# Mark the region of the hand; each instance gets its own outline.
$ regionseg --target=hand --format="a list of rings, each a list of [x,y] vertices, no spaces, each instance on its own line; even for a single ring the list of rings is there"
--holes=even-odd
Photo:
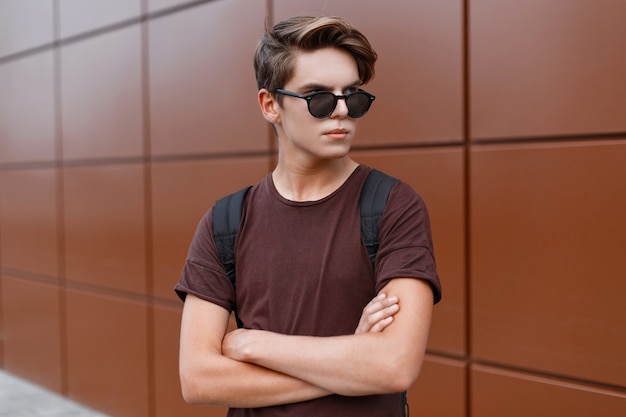
[[[385,293],[381,293],[373,299],[368,304],[363,310],[359,323],[355,331],[355,334],[371,332],[381,332],[392,323],[393,317],[399,310],[398,297],[394,296],[388,297]]]

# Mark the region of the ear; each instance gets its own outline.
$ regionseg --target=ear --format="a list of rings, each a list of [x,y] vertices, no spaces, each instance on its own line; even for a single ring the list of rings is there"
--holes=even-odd
[[[258,95],[258,102],[264,118],[269,122],[273,124],[279,123],[280,119],[279,105],[274,95],[273,95],[266,89],[264,88],[259,90]]]

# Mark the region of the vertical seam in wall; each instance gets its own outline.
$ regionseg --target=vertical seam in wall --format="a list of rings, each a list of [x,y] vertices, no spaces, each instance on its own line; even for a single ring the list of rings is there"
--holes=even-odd
[[[274,23],[274,7],[273,0],[266,0],[266,13],[265,22],[266,28],[268,28],[273,27]]]
[[[60,42],[60,5],[59,0],[54,0],[53,5],[53,76],[54,118],[55,162],[54,166],[56,182],[56,195],[57,247],[57,265],[59,291],[59,337],[60,343],[61,393],[69,397],[69,355],[68,351],[67,298],[66,268],[65,259],[65,203],[64,180],[63,153],[62,84],[62,62]]]
[[[470,92],[470,43],[469,39],[470,33],[469,27],[470,21],[470,0],[463,0],[462,5],[462,25],[463,83],[463,125],[464,147],[464,168],[463,172],[464,190],[464,213],[465,275],[465,325],[466,333],[465,348],[468,360],[466,365],[465,386],[466,416],[471,417],[472,413],[471,406],[471,395],[472,391],[471,380],[471,365],[472,361],[471,342],[471,261],[471,249],[470,245],[471,229],[470,225],[471,219],[470,205],[471,197],[471,159]]]
[[[141,0],[141,40],[140,44],[141,54],[142,128],[143,144],[144,202],[145,271],[147,303],[146,307],[147,361],[148,416],[156,416],[156,372],[154,302],[154,288],[152,214],[152,187],[151,152],[150,139],[151,135],[150,124],[149,57],[149,29],[148,6],[147,0]]]

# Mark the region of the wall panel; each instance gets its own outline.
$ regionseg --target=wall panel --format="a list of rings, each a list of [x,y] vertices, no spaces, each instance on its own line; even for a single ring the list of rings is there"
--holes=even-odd
[[[64,169],[65,262],[67,279],[73,281],[142,295],[146,290],[146,276],[145,219],[143,166],[138,164],[105,165],[70,167]]]
[[[432,355],[427,355],[423,364],[419,379],[408,392],[408,398],[411,414],[419,416],[446,417],[462,417],[466,416],[468,388],[467,383],[467,365],[464,361],[449,359]]]
[[[149,390],[148,372],[149,354],[147,317],[148,307],[144,302],[107,295],[72,289],[66,291],[67,303],[67,348],[68,360],[67,369],[69,392],[69,397],[111,415],[118,417],[148,416]]]
[[[61,50],[62,69],[61,86],[62,107],[63,157],[67,159],[74,159],[141,156],[143,152],[141,56],[141,28],[137,25],[64,46]]]
[[[134,18],[139,18],[141,14],[141,6],[142,0],[58,0],[59,8],[60,32],[60,37],[65,38],[125,21]]]
[[[56,285],[41,282],[24,280],[5,276],[0,279],[2,287],[2,298],[1,305],[4,339],[4,365],[8,371],[28,379],[53,391],[61,392],[63,375],[61,322],[60,297],[59,289]]]
[[[54,35],[53,28],[53,6],[54,0],[4,0],[0,2],[0,57],[21,52],[28,49],[51,43]]]
[[[55,158],[54,90],[53,63],[53,53],[49,51],[0,64],[0,162],[50,161]]]
[[[624,113],[626,106],[626,85],[623,75],[626,71],[626,54],[622,53],[626,36],[626,28],[622,23],[626,18],[626,3],[619,0],[549,0],[514,1],[510,0],[471,0],[470,5],[470,77],[471,136],[475,139],[494,139],[506,137],[565,135],[624,132],[626,128]]]
[[[267,127],[258,107],[256,97],[257,90],[252,67],[252,58],[257,41],[263,30],[265,1],[230,0],[212,2],[149,22],[150,105],[151,147],[153,155],[175,155],[195,153],[213,153],[268,150]]]
[[[361,123],[357,145],[372,144],[387,146],[391,144],[461,141],[463,136],[462,129],[462,2],[429,0],[416,2],[367,0],[358,2],[358,8],[353,1],[331,2],[321,2],[310,0],[275,0],[274,5],[274,23],[297,14],[337,14],[349,20],[366,35],[379,54],[375,79],[364,88],[377,96],[371,110]]]
[[[472,317],[472,351],[476,358],[626,387],[626,365],[623,348],[626,344],[626,306],[623,295],[626,291],[624,249],[626,245],[626,183],[617,178],[626,178],[626,141],[610,142],[480,147],[473,150],[471,179]]]
[[[8,270],[19,271],[51,277],[56,277],[58,273],[58,235],[57,218],[56,171],[52,169],[26,169],[4,171],[0,173],[0,265]]]

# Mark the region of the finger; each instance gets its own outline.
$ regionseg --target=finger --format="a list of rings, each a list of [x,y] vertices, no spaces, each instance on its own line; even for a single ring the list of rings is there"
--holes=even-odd
[[[391,320],[382,321],[395,314],[396,314],[399,308],[398,303],[398,297],[394,296],[389,297],[384,293],[380,293],[370,301],[366,307],[364,308],[355,333],[363,333],[373,331],[381,331],[391,323]]]
[[[393,319],[393,316],[389,316],[379,321],[373,326],[371,328],[368,332],[381,332],[392,323]]]
[[[382,293],[375,297],[365,306],[364,311],[374,310],[378,310],[386,298],[386,294]]]
[[[365,319],[368,324],[371,330],[378,324],[386,320],[396,314],[399,310],[398,304],[392,304],[392,305],[376,312],[376,313],[370,315]],[[385,328],[389,323],[385,322]]]
[[[370,301],[363,311],[363,315],[371,315],[379,311],[398,303],[398,297],[395,296],[387,297],[386,294],[382,293]]]

